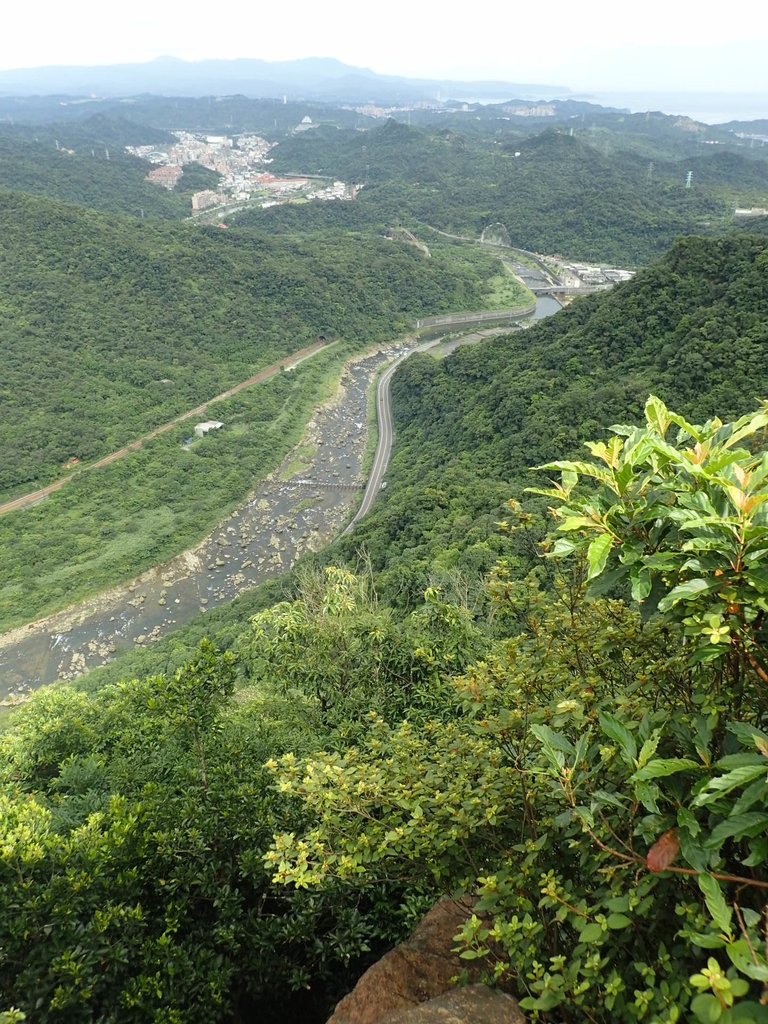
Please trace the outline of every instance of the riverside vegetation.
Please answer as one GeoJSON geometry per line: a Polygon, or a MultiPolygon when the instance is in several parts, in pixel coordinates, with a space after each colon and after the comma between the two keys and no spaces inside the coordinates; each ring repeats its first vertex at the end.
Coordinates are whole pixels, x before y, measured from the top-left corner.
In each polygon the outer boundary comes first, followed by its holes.
{"type": "Polygon", "coordinates": [[[51,688],[14,713],[0,737],[3,838],[0,859],[0,987],[7,1005],[40,1022],[153,1021],[321,1020],[335,997],[441,893],[473,892],[480,903],[455,943],[466,961],[485,963],[489,979],[514,991],[533,1020],[757,1022],[765,1019],[766,776],[768,484],[765,395],[768,254],[759,237],[684,240],[659,264],[609,295],[593,297],[529,331],[459,352],[441,362],[414,356],[397,376],[393,391],[399,442],[386,493],[352,537],[305,567],[278,601],[247,621],[228,620],[229,651],[204,640],[176,672],[151,671],[92,689],[51,688]],[[546,503],[554,506],[556,532],[539,555],[546,503]],[[365,546],[369,567],[337,566],[365,546]]]}

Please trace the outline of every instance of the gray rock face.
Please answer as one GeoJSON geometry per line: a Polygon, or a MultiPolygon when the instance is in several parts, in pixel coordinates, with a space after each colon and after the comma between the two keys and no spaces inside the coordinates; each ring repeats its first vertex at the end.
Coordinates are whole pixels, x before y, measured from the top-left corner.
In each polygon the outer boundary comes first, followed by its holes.
{"type": "Polygon", "coordinates": [[[475,985],[454,990],[411,1009],[396,1013],[385,1018],[380,1024],[525,1024],[526,1019],[520,1010],[516,1001],[510,996],[482,985],[475,985]]]}

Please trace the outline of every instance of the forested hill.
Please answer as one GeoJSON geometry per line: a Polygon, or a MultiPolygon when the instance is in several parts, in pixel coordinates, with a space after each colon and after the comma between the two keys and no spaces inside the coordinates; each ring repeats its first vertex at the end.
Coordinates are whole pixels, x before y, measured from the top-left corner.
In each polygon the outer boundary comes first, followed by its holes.
{"type": "Polygon", "coordinates": [[[398,334],[415,318],[430,313],[483,306],[482,280],[459,267],[383,238],[336,234],[317,241],[115,217],[13,192],[0,191],[3,244],[0,253],[0,358],[2,362],[0,446],[5,454],[0,472],[0,494],[32,486],[56,476],[70,457],[88,460],[110,452],[150,428],[246,379],[260,368],[324,335],[357,346],[398,334]]]}
{"type": "MultiPolygon", "coordinates": [[[[415,599],[434,571],[461,567],[473,574],[488,570],[504,546],[495,522],[504,517],[503,502],[511,495],[520,499],[534,480],[531,467],[553,459],[583,454],[582,440],[602,436],[611,423],[637,421],[648,394],[655,393],[696,423],[716,414],[726,418],[749,411],[768,395],[768,244],[765,239],[733,236],[720,241],[682,238],[665,258],[610,293],[578,300],[568,309],[529,329],[459,351],[441,363],[428,356],[414,356],[397,372],[392,384],[397,440],[386,489],[371,512],[332,558],[354,557],[355,548],[367,548],[392,600],[415,599]]],[[[534,509],[537,500],[523,498],[534,509]]]]}
{"type": "MultiPolygon", "coordinates": [[[[551,129],[529,137],[467,137],[456,132],[412,127],[391,122],[367,132],[340,132],[330,129],[283,141],[273,150],[275,168],[330,174],[366,184],[357,201],[372,223],[395,216],[476,238],[488,223],[498,221],[507,225],[513,244],[540,252],[558,253],[577,258],[645,265],[661,255],[679,234],[722,234],[732,229],[734,205],[759,205],[768,191],[768,165],[739,153],[717,153],[713,149],[684,164],[667,154],[666,160],[650,163],[646,157],[616,147],[621,137],[611,136],[606,147],[602,135],[576,134],[551,129]],[[686,187],[688,169],[693,171],[691,188],[686,187]]],[[[295,230],[295,215],[283,208],[247,215],[250,219],[295,230]]],[[[343,213],[331,208],[317,212],[316,218],[334,224],[343,213]]]]}
{"type": "Polygon", "coordinates": [[[139,217],[177,219],[189,214],[190,206],[189,196],[161,188],[145,180],[149,166],[144,160],[126,154],[112,130],[92,135],[80,131],[75,141],[69,138],[60,140],[51,132],[42,131],[29,138],[4,126],[0,132],[0,186],[100,210],[139,217]]]}

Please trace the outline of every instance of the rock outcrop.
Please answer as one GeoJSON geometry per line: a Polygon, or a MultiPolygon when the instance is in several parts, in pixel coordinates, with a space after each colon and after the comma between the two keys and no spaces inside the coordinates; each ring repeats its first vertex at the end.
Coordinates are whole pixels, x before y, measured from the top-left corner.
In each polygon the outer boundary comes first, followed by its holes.
{"type": "Polygon", "coordinates": [[[457,990],[450,981],[468,967],[453,951],[453,938],[472,911],[472,901],[444,899],[438,902],[419,924],[410,938],[389,952],[362,976],[353,990],[337,1006],[328,1024],[455,1024],[521,1024],[525,1021],[514,999],[478,984],[457,990]]]}
{"type": "Polygon", "coordinates": [[[387,1016],[380,1024],[526,1024],[526,1019],[520,1010],[515,999],[506,994],[483,985],[475,985],[455,989],[416,1007],[387,1016]]]}

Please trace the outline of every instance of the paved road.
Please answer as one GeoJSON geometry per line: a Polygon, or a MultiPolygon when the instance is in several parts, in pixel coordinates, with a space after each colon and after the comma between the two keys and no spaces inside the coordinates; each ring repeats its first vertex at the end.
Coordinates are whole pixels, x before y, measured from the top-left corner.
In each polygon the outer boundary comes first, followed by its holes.
{"type": "Polygon", "coordinates": [[[381,376],[378,383],[376,400],[378,428],[378,438],[375,456],[362,502],[356,514],[343,532],[342,536],[351,532],[357,522],[368,513],[381,487],[383,476],[386,471],[391,453],[393,434],[390,393],[390,382],[396,370],[405,359],[415,351],[422,350],[425,346],[419,347],[398,357],[385,371],[381,376]]]}
{"type": "MultiPolygon", "coordinates": [[[[422,343],[397,357],[382,374],[378,382],[376,401],[378,428],[378,441],[373,463],[360,507],[341,535],[350,534],[357,523],[368,513],[380,490],[390,458],[394,434],[392,420],[390,390],[390,384],[395,372],[405,359],[417,352],[423,352],[438,345],[444,340],[445,336],[441,336],[422,343]]],[[[466,314],[445,318],[446,324],[451,323],[457,326],[467,327],[466,314]]],[[[477,325],[485,324],[488,318],[487,314],[473,314],[477,325]]],[[[523,316],[523,311],[517,310],[518,316],[523,316]]],[[[477,341],[477,336],[472,334],[471,338],[477,341]]],[[[525,314],[532,312],[526,307],[525,314]]]]}

